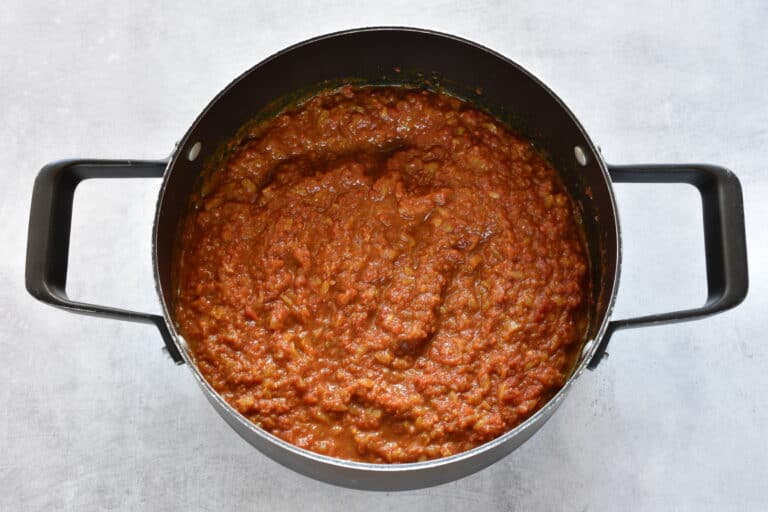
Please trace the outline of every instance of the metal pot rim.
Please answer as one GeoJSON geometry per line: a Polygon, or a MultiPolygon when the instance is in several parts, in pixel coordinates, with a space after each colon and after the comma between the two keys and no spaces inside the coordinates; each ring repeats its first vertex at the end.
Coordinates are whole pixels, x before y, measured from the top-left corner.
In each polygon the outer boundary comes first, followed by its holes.
{"type": "Polygon", "coordinates": [[[575,380],[579,377],[594,356],[607,329],[617,294],[621,265],[621,236],[616,201],[606,163],[595,145],[576,117],[560,98],[534,75],[518,64],[501,54],[475,42],[453,35],[421,28],[390,26],[376,26],[339,31],[311,38],[288,47],[275,53],[244,72],[218,93],[200,113],[175,148],[168,161],[158,196],[153,224],[152,257],[156,292],[160,301],[165,322],[176,346],[198,383],[212,400],[255,435],[299,456],[332,466],[378,473],[404,472],[441,467],[477,456],[507,442],[515,436],[536,424],[542,416],[549,414],[558,407],[575,380]],[[595,158],[605,181],[615,222],[616,254],[616,267],[606,308],[595,337],[586,341],[578,363],[563,387],[542,407],[522,423],[498,437],[472,449],[453,455],[421,462],[403,463],[366,463],[322,455],[289,443],[259,427],[246,418],[224,400],[210,385],[199,371],[184,339],[176,330],[170,310],[162,292],[158,258],[158,226],[169,177],[180,156],[180,148],[185,147],[197,125],[203,121],[211,107],[235,85],[267,63],[305,46],[327,39],[375,31],[411,32],[448,39],[479,49],[503,61],[525,75],[549,95],[570,118],[580,131],[588,145],[588,154],[595,158]]]}

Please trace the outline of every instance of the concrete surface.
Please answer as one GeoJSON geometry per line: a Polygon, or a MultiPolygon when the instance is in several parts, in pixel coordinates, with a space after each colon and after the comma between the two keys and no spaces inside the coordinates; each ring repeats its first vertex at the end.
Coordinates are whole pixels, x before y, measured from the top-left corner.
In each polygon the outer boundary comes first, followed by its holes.
{"type": "MultiPolygon", "coordinates": [[[[765,510],[768,503],[767,315],[768,305],[768,176],[766,168],[768,141],[768,4],[760,0],[749,2],[653,1],[621,6],[608,2],[457,2],[314,2],[155,2],[9,1],[0,10],[0,466],[0,510],[425,510],[765,510]],[[456,33],[487,45],[520,62],[556,90],[578,115],[611,163],[708,161],[733,168],[744,186],[751,278],[751,294],[739,309],[702,321],[616,334],[609,357],[595,372],[584,374],[554,419],[526,445],[493,467],[460,481],[421,491],[384,494],[344,490],[301,477],[254,451],[216,416],[184,367],[174,367],[160,350],[161,340],[151,327],[69,315],[33,301],[24,290],[23,271],[29,200],[35,174],[45,162],[66,157],[164,157],[207,101],[235,76],[274,51],[311,36],[348,27],[378,24],[415,25],[456,33]]],[[[625,270],[616,317],[699,304],[705,295],[699,200],[690,186],[617,186],[625,232],[625,270]]],[[[150,227],[158,181],[88,182],[77,195],[69,291],[73,297],[157,311],[150,266],[150,227]]]]}

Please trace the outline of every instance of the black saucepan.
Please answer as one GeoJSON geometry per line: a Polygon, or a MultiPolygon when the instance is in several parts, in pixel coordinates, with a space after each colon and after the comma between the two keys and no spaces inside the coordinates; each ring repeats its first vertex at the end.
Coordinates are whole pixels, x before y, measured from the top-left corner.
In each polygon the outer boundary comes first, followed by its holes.
{"type": "Polygon", "coordinates": [[[35,181],[28,235],[26,286],[31,295],[49,304],[80,313],[156,324],[168,352],[176,363],[186,363],[211,403],[232,428],[263,453],[294,470],[318,479],[355,488],[395,490],[424,487],[461,478],[500,459],[527,440],[553,414],[584,367],[594,367],[602,357],[611,334],[618,329],[700,318],[736,306],[746,297],[748,283],[742,197],[739,181],[729,170],[708,164],[608,166],[574,115],[551,90],[514,62],[480,45],[449,35],[411,28],[366,28],[325,35],[293,46],[261,62],[231,83],[202,111],[167,160],[152,161],[72,160],[52,163],[43,168],[35,181]],[[435,86],[477,103],[531,138],[549,157],[581,209],[589,247],[593,295],[590,331],[573,373],[561,391],[528,420],[501,437],[464,453],[431,461],[405,464],[371,464],[330,458],[290,445],[256,426],[227,404],[201,376],[183,338],[178,333],[170,312],[174,294],[171,272],[177,228],[203,164],[221,142],[231,137],[241,125],[276,100],[349,80],[359,83],[435,86]],[[617,182],[690,183],[698,188],[702,196],[708,299],[700,308],[621,320],[610,320],[620,274],[621,238],[612,184],[617,182]],[[69,300],[65,291],[73,193],[82,179],[154,177],[162,179],[153,230],[153,264],[162,317],[69,300]]]}

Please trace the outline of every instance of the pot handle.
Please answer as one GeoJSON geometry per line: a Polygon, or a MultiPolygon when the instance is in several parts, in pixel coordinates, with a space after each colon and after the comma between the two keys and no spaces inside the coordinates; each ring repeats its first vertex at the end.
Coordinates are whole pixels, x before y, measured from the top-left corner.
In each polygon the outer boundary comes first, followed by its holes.
{"type": "Polygon", "coordinates": [[[66,295],[66,284],[73,198],[76,187],[82,180],[94,178],[158,178],[163,176],[168,161],[100,160],[66,160],[48,164],[39,172],[34,185],[29,223],[25,278],[28,292],[42,302],[77,313],[154,324],[162,335],[167,352],[176,364],[182,364],[183,360],[175,345],[162,316],[73,301],[66,295]]]}
{"type": "Polygon", "coordinates": [[[748,291],[748,274],[742,191],[738,178],[727,168],[704,164],[655,164],[651,165],[635,165],[607,166],[613,183],[687,183],[693,185],[699,190],[702,200],[708,296],[704,305],[698,308],[611,321],[601,342],[588,366],[593,369],[606,354],[605,351],[612,333],[620,329],[699,319],[734,307],[743,301],[748,291]]]}

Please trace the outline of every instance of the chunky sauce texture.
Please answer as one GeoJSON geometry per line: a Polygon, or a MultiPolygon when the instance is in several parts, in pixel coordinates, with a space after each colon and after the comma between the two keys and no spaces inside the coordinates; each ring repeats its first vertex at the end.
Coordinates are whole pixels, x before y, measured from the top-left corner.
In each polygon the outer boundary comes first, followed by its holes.
{"type": "Polygon", "coordinates": [[[213,168],[194,197],[180,236],[175,317],[204,377],[229,404],[262,428],[295,445],[330,456],[369,462],[412,462],[451,455],[485,443],[518,425],[544,404],[565,383],[586,328],[588,295],[585,252],[571,202],[552,167],[530,144],[490,116],[453,97],[416,89],[347,87],[321,93],[301,105],[251,129],[213,168]]]}

